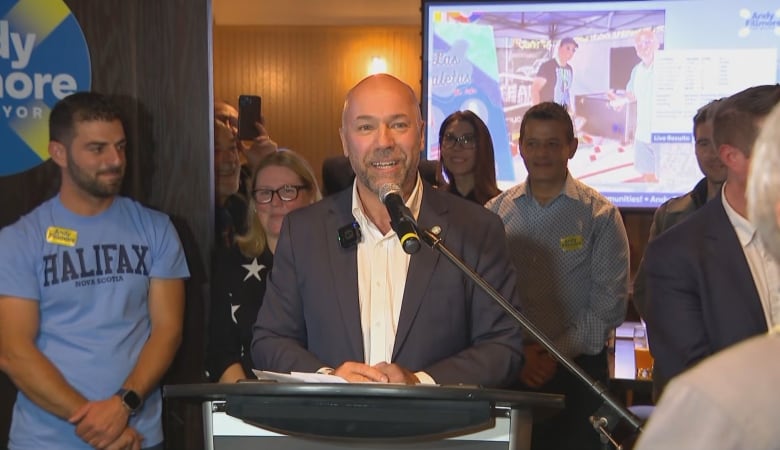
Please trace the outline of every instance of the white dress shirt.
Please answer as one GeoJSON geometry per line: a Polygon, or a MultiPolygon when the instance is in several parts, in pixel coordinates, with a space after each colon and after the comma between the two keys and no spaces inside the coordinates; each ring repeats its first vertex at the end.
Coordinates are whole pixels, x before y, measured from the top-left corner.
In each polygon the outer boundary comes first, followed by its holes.
{"type": "Polygon", "coordinates": [[[780,324],[780,266],[768,253],[756,230],[755,226],[731,207],[726,198],[724,182],[721,195],[723,205],[727,215],[736,233],[749,266],[755,286],[762,304],[768,329],[780,324]]]}
{"type": "MultiPolygon", "coordinates": [[[[364,212],[357,190],[356,183],[353,184],[352,212],[362,232],[362,240],[357,246],[358,289],[365,363],[372,366],[381,362],[392,362],[393,349],[396,336],[410,259],[410,255],[404,252],[397,234],[392,229],[383,235],[364,212]]],[[[419,215],[423,188],[419,177],[406,205],[416,219],[419,215]]],[[[422,383],[433,384],[433,379],[424,372],[415,373],[422,383]]]]}

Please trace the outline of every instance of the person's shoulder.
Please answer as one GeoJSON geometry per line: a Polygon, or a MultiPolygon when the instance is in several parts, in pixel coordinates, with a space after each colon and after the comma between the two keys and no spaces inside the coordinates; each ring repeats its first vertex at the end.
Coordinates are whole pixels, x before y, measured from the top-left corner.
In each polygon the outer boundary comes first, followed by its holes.
{"type": "MultiPolygon", "coordinates": [[[[0,236],[19,236],[38,233],[43,238],[42,228],[46,227],[47,220],[51,221],[53,215],[52,211],[56,201],[56,197],[45,201],[30,211],[20,217],[14,222],[6,226],[0,227],[0,236]]],[[[48,225],[54,226],[53,222],[48,225]]]]}
{"type": "Polygon", "coordinates": [[[673,197],[663,203],[659,206],[659,210],[662,210],[668,213],[680,213],[691,212],[698,209],[693,197],[695,191],[691,191],[679,196],[673,197]]]}
{"type": "Polygon", "coordinates": [[[132,198],[121,196],[117,196],[114,200],[121,209],[127,212],[139,215],[140,216],[146,216],[157,219],[164,218],[168,218],[169,216],[163,212],[155,209],[149,206],[147,206],[132,198]]]}
{"type": "Polygon", "coordinates": [[[148,206],[144,205],[136,200],[127,197],[117,196],[114,200],[120,212],[120,216],[114,216],[114,220],[121,220],[123,226],[131,228],[148,236],[166,236],[169,229],[174,229],[173,222],[168,214],[148,206]]]}
{"type": "Polygon", "coordinates": [[[342,155],[335,155],[326,157],[323,161],[323,166],[327,166],[329,168],[338,168],[340,169],[349,167],[351,168],[349,160],[346,156],[342,155]]]}
{"type": "Polygon", "coordinates": [[[666,229],[648,243],[646,250],[646,259],[653,261],[656,257],[666,259],[672,253],[682,255],[691,255],[691,249],[699,247],[708,231],[717,220],[716,210],[720,205],[712,204],[718,200],[713,200],[697,210],[693,211],[685,216],[684,220],[680,220],[666,229]]]}
{"type": "Polygon", "coordinates": [[[421,178],[433,186],[437,185],[438,181],[436,178],[439,168],[438,161],[425,159],[420,159],[418,166],[418,170],[421,178]]]}
{"type": "Polygon", "coordinates": [[[571,176],[567,182],[572,188],[567,190],[567,196],[578,203],[591,209],[596,213],[617,212],[618,210],[617,206],[605,196],[596,189],[571,176]]]}
{"type": "Polygon", "coordinates": [[[550,70],[554,70],[554,67],[558,65],[554,58],[552,58],[548,60],[539,65],[539,69],[537,71],[537,76],[538,76],[544,72],[549,72],[550,70]]]}
{"type": "Polygon", "coordinates": [[[723,389],[733,390],[735,380],[745,380],[745,367],[751,367],[749,374],[753,381],[758,384],[767,377],[771,377],[772,383],[776,383],[776,375],[780,369],[780,361],[776,358],[767,358],[767,355],[773,355],[780,351],[780,335],[775,333],[756,336],[740,342],[711,356],[679,376],[681,384],[695,385],[708,391],[722,394],[723,389]]]}
{"type": "Polygon", "coordinates": [[[351,201],[353,192],[351,188],[348,188],[331,195],[325,197],[320,200],[301,208],[299,208],[287,214],[287,219],[297,223],[307,223],[309,227],[314,221],[321,220],[330,214],[337,212],[341,214],[351,214],[351,201]]]}
{"type": "Polygon", "coordinates": [[[514,200],[526,193],[526,186],[525,182],[522,182],[502,192],[488,201],[485,205],[485,208],[500,214],[500,212],[508,207],[512,207],[515,203],[514,200]]]}
{"type": "Polygon", "coordinates": [[[659,205],[653,216],[653,221],[659,234],[660,234],[689,217],[697,208],[690,192],[679,196],[671,198],[659,205]]]}
{"type": "Polygon", "coordinates": [[[484,206],[460,196],[452,193],[445,189],[430,187],[424,191],[424,195],[429,196],[429,201],[433,204],[438,204],[445,205],[451,210],[456,212],[456,214],[474,214],[478,215],[491,214],[484,206]]]}
{"type": "Polygon", "coordinates": [[[323,161],[321,170],[323,181],[323,194],[327,197],[346,189],[351,185],[354,178],[354,172],[347,157],[343,155],[329,156],[323,161]]]}
{"type": "Polygon", "coordinates": [[[720,197],[716,197],[701,207],[685,213],[684,220],[679,220],[660,235],[655,240],[668,235],[673,237],[678,236],[683,236],[687,237],[692,235],[703,236],[703,231],[709,229],[721,219],[728,220],[724,209],[720,197]]]}
{"type": "Polygon", "coordinates": [[[455,194],[446,189],[433,187],[432,185],[428,185],[423,195],[430,195],[431,201],[446,204],[452,208],[463,209],[469,209],[474,211],[479,210],[485,211],[485,209],[482,205],[455,194]]]}
{"type": "Polygon", "coordinates": [[[496,227],[503,228],[502,222],[499,216],[492,211],[475,202],[453,194],[441,189],[430,189],[424,194],[430,197],[426,201],[424,197],[424,202],[436,208],[445,208],[447,211],[447,221],[469,231],[484,230],[485,228],[496,227]]]}

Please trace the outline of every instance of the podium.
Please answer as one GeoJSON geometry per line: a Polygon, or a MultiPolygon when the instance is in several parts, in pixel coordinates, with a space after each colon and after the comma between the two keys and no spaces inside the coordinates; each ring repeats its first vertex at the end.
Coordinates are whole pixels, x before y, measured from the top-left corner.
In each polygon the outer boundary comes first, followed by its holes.
{"type": "Polygon", "coordinates": [[[531,426],[534,418],[544,418],[563,408],[563,396],[462,386],[432,386],[426,385],[281,383],[252,381],[232,384],[192,384],[163,386],[164,399],[185,399],[203,404],[205,449],[256,449],[260,448],[308,450],[353,449],[526,449],[530,447],[531,426]]]}

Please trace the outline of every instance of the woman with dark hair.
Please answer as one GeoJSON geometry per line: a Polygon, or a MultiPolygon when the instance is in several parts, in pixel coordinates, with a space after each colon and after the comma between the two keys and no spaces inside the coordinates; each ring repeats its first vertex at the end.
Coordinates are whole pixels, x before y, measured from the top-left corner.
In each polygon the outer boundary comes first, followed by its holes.
{"type": "MultiPolygon", "coordinates": [[[[471,110],[453,112],[443,122],[440,128],[439,135],[440,161],[442,170],[438,174],[441,178],[442,171],[450,186],[445,188],[454,194],[484,205],[490,199],[501,193],[497,186],[494,152],[490,133],[485,123],[471,110]]],[[[446,185],[442,179],[440,185],[446,185]]]]}

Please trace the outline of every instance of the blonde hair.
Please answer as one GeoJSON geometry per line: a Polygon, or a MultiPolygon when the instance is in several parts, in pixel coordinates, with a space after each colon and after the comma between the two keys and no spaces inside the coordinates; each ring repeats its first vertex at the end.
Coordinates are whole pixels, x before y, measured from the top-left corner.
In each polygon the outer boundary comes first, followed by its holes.
{"type": "Polygon", "coordinates": [[[261,255],[267,247],[267,233],[257,216],[252,192],[259,174],[264,169],[271,166],[284,167],[290,169],[302,180],[302,184],[313,192],[312,203],[319,201],[322,197],[316,178],[308,162],[298,153],[285,149],[281,149],[262,158],[254,170],[251,179],[251,183],[247,185],[247,198],[249,199],[247,209],[247,230],[245,234],[236,237],[236,242],[241,252],[248,257],[256,257],[261,255]]]}
{"type": "Polygon", "coordinates": [[[780,226],[776,212],[780,201],[780,103],[773,110],[764,123],[753,149],[746,192],[748,207],[748,215],[767,249],[776,260],[780,261],[780,226]]]}

